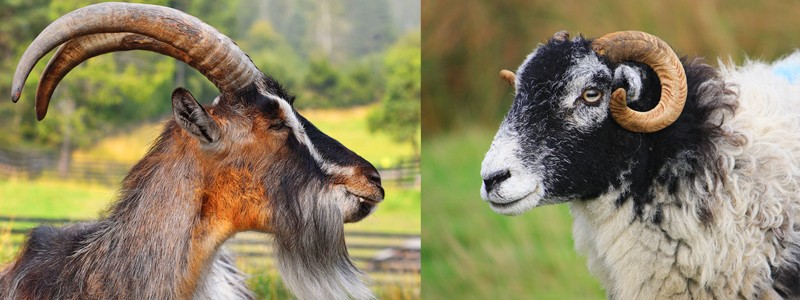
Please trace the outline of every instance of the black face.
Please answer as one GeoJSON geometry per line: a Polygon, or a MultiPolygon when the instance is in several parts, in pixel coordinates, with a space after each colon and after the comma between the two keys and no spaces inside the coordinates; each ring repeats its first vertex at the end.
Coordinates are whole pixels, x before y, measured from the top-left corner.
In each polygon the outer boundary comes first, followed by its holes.
{"type": "Polygon", "coordinates": [[[308,120],[292,108],[294,98],[278,83],[267,77],[265,87],[249,89],[239,96],[250,101],[250,105],[258,106],[262,117],[270,122],[270,131],[274,127],[286,135],[286,143],[280,147],[292,152],[285,156],[297,159],[293,162],[279,169],[285,173],[283,177],[289,178],[299,177],[293,182],[302,186],[287,187],[286,191],[296,191],[305,190],[304,186],[315,186],[311,189],[321,194],[313,196],[321,201],[331,201],[337,203],[345,222],[356,222],[367,216],[384,197],[384,192],[379,174],[373,165],[337,141],[321,131],[308,120]],[[297,176],[312,176],[306,179],[297,176]]]}
{"type": "Polygon", "coordinates": [[[346,203],[349,208],[349,214],[345,217],[345,222],[355,222],[367,217],[384,197],[384,190],[381,185],[381,178],[376,168],[370,163],[326,134],[319,130],[311,123],[297,112],[296,114],[310,140],[323,162],[323,166],[334,183],[345,187],[347,198],[346,203]],[[357,204],[354,208],[349,204],[357,204]]]}
{"type": "Polygon", "coordinates": [[[483,163],[482,172],[484,183],[481,193],[495,211],[505,214],[518,214],[536,206],[579,199],[591,199],[620,186],[623,177],[642,178],[648,168],[641,168],[653,151],[643,134],[630,132],[620,127],[609,114],[610,92],[621,87],[628,91],[629,105],[636,110],[646,110],[656,105],[660,95],[660,84],[654,72],[644,65],[628,63],[615,65],[591,50],[589,41],[577,38],[571,41],[551,41],[535,50],[518,69],[516,85],[517,93],[511,108],[501,126],[483,163]]]}

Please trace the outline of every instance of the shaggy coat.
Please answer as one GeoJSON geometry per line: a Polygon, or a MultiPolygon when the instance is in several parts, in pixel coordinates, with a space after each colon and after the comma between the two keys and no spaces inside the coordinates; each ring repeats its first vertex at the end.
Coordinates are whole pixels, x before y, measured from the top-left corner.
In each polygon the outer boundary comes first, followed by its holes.
{"type": "Polygon", "coordinates": [[[587,256],[590,271],[599,278],[611,299],[774,299],[800,297],[800,228],[797,224],[800,194],[800,86],[775,71],[783,66],[800,63],[800,51],[773,64],[750,61],[740,68],[726,63],[717,71],[699,59],[683,59],[688,83],[688,95],[684,111],[675,123],[660,131],[648,134],[629,132],[618,126],[608,112],[609,92],[620,87],[627,88],[629,106],[640,111],[654,107],[660,96],[660,83],[650,67],[636,63],[613,64],[590,50],[590,42],[580,37],[573,40],[553,40],[534,51],[517,70],[515,100],[484,161],[482,195],[498,213],[514,215],[544,204],[568,202],[574,219],[573,233],[577,250],[587,256]],[[589,105],[580,98],[587,88],[599,90],[603,95],[600,103],[589,105]]]}

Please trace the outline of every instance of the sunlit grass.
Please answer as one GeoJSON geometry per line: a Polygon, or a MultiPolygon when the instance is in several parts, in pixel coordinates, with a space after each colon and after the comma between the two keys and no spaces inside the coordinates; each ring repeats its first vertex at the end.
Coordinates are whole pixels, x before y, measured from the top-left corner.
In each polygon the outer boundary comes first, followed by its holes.
{"type": "Polygon", "coordinates": [[[0,270],[2,270],[7,262],[10,262],[16,253],[17,249],[13,245],[11,234],[12,225],[11,223],[3,224],[0,223],[0,270]]]}
{"type": "Polygon", "coordinates": [[[134,163],[141,159],[160,133],[162,128],[161,122],[154,122],[152,123],[144,123],[115,135],[103,139],[87,149],[75,151],[73,159],[91,160],[112,161],[134,163]]]}
{"type": "Polygon", "coordinates": [[[493,131],[468,130],[455,134],[438,136],[423,143],[423,224],[423,299],[602,299],[604,294],[597,281],[588,274],[584,258],[574,252],[571,234],[571,218],[565,205],[545,206],[516,217],[501,216],[493,212],[479,196],[480,180],[480,164],[493,136],[493,131]]]}
{"type": "Polygon", "coordinates": [[[99,185],[53,180],[37,180],[33,181],[21,179],[14,179],[10,180],[0,180],[0,215],[9,216],[27,216],[47,218],[93,219],[98,217],[99,212],[105,209],[115,197],[116,191],[112,188],[99,185]]]}
{"type": "Polygon", "coordinates": [[[386,192],[386,197],[382,203],[378,205],[374,213],[358,223],[354,223],[345,225],[345,229],[349,231],[366,231],[392,233],[420,233],[421,229],[421,194],[419,188],[411,189],[403,189],[387,187],[386,192]]]}

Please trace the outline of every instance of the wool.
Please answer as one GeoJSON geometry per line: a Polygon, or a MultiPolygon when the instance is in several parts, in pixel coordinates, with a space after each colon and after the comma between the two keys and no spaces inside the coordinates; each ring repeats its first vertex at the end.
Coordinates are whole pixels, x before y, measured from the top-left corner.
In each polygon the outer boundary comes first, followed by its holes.
{"type": "MultiPolygon", "coordinates": [[[[613,205],[620,192],[613,190],[597,199],[571,202],[570,209],[574,218],[573,233],[577,250],[587,256],[590,270],[606,287],[610,299],[644,299],[667,298],[706,299],[759,298],[776,296],[772,274],[774,268],[800,259],[797,245],[800,235],[795,227],[800,199],[800,171],[796,159],[800,154],[800,112],[797,108],[799,88],[771,74],[772,66],[762,62],[750,61],[740,68],[729,64],[721,68],[721,75],[727,83],[738,87],[738,109],[734,115],[715,115],[714,120],[724,120],[721,127],[727,134],[712,141],[716,150],[705,164],[705,172],[693,179],[683,177],[675,194],[665,192],[668,187],[655,183],[655,202],[644,207],[644,218],[636,218],[632,200],[619,207],[613,205]],[[704,204],[714,215],[714,222],[706,224],[697,213],[704,204]],[[660,225],[652,222],[660,213],[660,225]]],[[[676,173],[685,168],[680,157],[669,163],[662,171],[676,173]]],[[[700,89],[716,89],[720,82],[710,82],[700,89]]],[[[788,59],[800,58],[797,53],[788,59]]]]}

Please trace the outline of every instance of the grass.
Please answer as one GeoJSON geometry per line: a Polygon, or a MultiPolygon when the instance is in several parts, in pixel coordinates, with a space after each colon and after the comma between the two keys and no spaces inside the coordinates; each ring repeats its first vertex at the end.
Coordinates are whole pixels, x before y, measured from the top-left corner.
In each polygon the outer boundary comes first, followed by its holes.
{"type": "Polygon", "coordinates": [[[97,217],[99,212],[107,207],[117,192],[111,188],[98,185],[50,180],[40,180],[34,181],[14,179],[10,180],[0,180],[0,215],[13,216],[28,216],[48,218],[92,219],[97,217]]]}
{"type": "Polygon", "coordinates": [[[561,205],[540,207],[518,217],[509,217],[496,214],[480,199],[479,192],[481,181],[479,174],[481,161],[492,140],[493,132],[478,130],[466,130],[457,134],[441,135],[423,142],[422,175],[423,179],[423,242],[422,273],[423,283],[422,298],[427,299],[602,299],[605,295],[598,283],[587,271],[585,260],[574,251],[571,235],[571,219],[567,206],[561,205]]]}
{"type": "Polygon", "coordinates": [[[402,189],[387,187],[385,200],[380,204],[372,215],[359,222],[345,225],[345,230],[371,231],[389,233],[421,233],[421,193],[419,188],[413,189],[402,189]]]}

